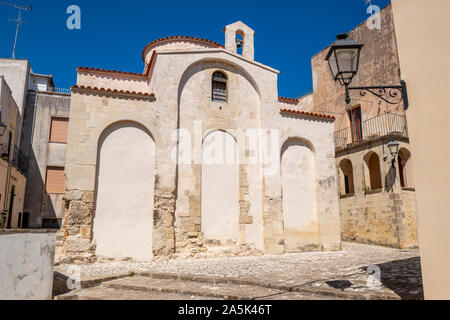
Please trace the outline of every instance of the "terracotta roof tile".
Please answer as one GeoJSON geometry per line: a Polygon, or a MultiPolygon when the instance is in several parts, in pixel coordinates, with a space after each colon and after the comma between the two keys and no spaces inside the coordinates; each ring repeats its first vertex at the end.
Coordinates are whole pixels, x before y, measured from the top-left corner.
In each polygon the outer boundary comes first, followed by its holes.
{"type": "Polygon", "coordinates": [[[95,87],[85,86],[80,86],[76,85],[71,88],[73,90],[78,90],[95,91],[105,93],[119,94],[124,95],[139,96],[148,98],[152,98],[156,96],[152,93],[137,92],[131,91],[126,91],[114,89],[108,89],[95,87]]]}
{"type": "Polygon", "coordinates": [[[279,97],[279,102],[288,103],[294,104],[298,104],[299,100],[297,99],[288,98],[284,97],[279,97]]]}
{"type": "Polygon", "coordinates": [[[142,52],[142,58],[145,62],[145,54],[148,48],[157,44],[160,42],[169,41],[167,40],[184,41],[191,41],[200,43],[213,46],[214,47],[223,48],[223,47],[220,43],[213,41],[201,38],[196,37],[184,36],[168,36],[170,37],[161,38],[153,41],[146,45],[142,52]]]}
{"type": "Polygon", "coordinates": [[[77,72],[84,72],[82,71],[89,72],[98,72],[103,73],[120,74],[129,76],[146,77],[146,75],[144,74],[137,73],[125,72],[113,70],[108,70],[96,68],[84,67],[78,67],[77,70],[77,72]]]}
{"type": "Polygon", "coordinates": [[[315,117],[319,117],[328,119],[332,120],[336,120],[337,119],[333,116],[331,116],[323,114],[310,112],[293,110],[285,109],[281,109],[280,112],[283,113],[289,113],[293,114],[310,116],[315,117]]]}

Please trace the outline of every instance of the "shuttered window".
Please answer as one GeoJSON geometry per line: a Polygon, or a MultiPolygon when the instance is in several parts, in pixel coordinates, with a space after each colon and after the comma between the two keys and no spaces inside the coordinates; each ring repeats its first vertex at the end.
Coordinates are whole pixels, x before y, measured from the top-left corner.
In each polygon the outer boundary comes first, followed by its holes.
{"type": "Polygon", "coordinates": [[[213,75],[212,80],[212,100],[216,102],[226,102],[227,100],[227,79],[225,75],[223,73],[219,72],[215,72],[213,75]]]}
{"type": "Polygon", "coordinates": [[[46,193],[49,194],[64,194],[65,192],[65,182],[64,168],[56,167],[49,167],[48,169],[47,167],[46,180],[46,193]]]}
{"type": "Polygon", "coordinates": [[[68,129],[69,119],[59,118],[52,118],[51,122],[50,137],[50,142],[53,143],[67,143],[68,129]]]}

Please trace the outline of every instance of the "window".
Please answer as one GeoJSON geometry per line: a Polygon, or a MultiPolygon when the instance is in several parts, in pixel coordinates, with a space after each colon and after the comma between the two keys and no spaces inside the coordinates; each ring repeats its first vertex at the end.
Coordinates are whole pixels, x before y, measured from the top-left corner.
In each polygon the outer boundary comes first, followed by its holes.
{"type": "Polygon", "coordinates": [[[227,100],[227,77],[221,72],[215,72],[212,77],[212,101],[219,102],[226,102],[227,100]]]}
{"type": "Polygon", "coordinates": [[[58,167],[49,167],[48,169],[47,167],[46,180],[46,193],[49,194],[64,194],[65,192],[65,182],[64,168],[58,167]]]}
{"type": "Polygon", "coordinates": [[[348,112],[350,119],[351,132],[352,136],[352,141],[353,143],[357,143],[361,141],[362,139],[362,121],[361,108],[362,107],[358,106],[348,112]]]}
{"type": "Polygon", "coordinates": [[[50,142],[53,143],[67,143],[68,129],[69,119],[59,118],[52,118],[51,120],[50,137],[50,142]]]}

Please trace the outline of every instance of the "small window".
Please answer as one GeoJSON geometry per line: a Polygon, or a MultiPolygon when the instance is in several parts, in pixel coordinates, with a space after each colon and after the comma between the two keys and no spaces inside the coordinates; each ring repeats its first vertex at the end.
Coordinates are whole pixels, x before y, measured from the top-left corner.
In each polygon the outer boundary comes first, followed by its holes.
{"type": "Polygon", "coordinates": [[[51,120],[50,137],[50,143],[67,143],[69,119],[61,118],[52,118],[51,120]]]}
{"type": "Polygon", "coordinates": [[[49,194],[64,194],[65,192],[65,182],[64,168],[62,167],[49,167],[48,169],[47,167],[46,180],[46,193],[49,194]]]}
{"type": "Polygon", "coordinates": [[[212,101],[219,102],[226,102],[227,100],[227,77],[221,72],[216,72],[213,74],[212,81],[212,101]]]}

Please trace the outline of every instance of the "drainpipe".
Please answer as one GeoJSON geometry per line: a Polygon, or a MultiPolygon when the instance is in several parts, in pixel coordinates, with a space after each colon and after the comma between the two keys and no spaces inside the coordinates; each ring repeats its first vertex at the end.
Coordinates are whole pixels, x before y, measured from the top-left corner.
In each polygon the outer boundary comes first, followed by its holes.
{"type": "Polygon", "coordinates": [[[11,222],[9,220],[9,216],[7,207],[8,201],[10,197],[9,192],[10,179],[11,171],[11,144],[12,143],[8,142],[8,154],[7,169],[7,173],[5,187],[5,193],[3,211],[7,218],[5,221],[6,225],[4,227],[6,230],[10,224],[11,226],[11,222]]]}

